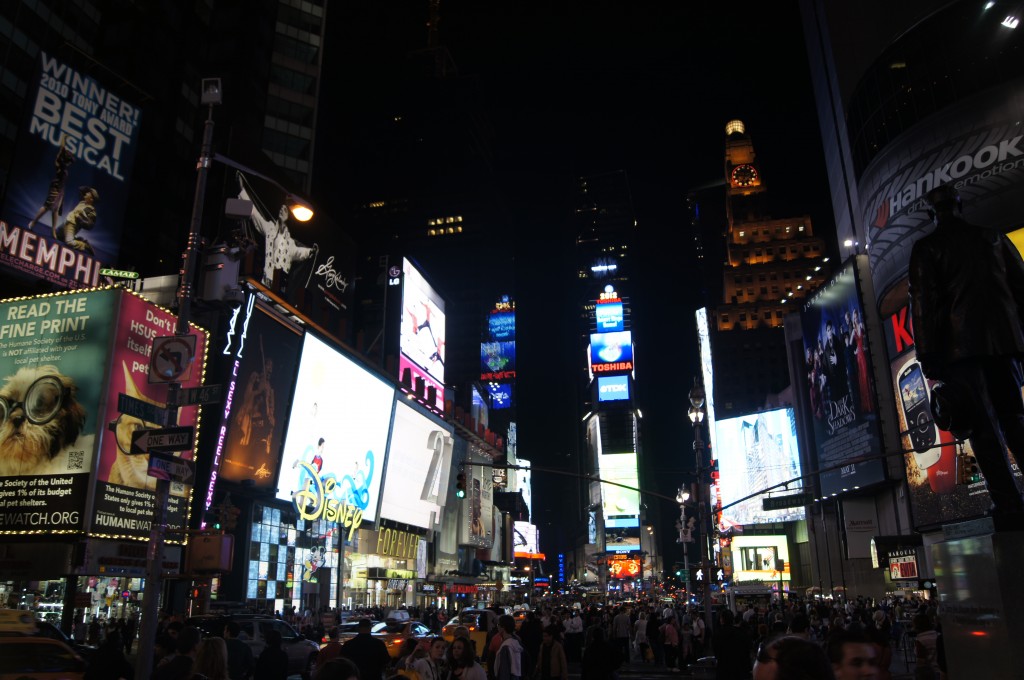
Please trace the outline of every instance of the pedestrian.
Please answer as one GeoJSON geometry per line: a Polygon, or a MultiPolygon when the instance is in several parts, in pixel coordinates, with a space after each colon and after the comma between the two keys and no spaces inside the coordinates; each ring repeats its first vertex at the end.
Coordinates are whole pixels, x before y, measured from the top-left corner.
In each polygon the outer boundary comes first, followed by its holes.
{"type": "Polygon", "coordinates": [[[187,680],[191,677],[194,660],[201,637],[200,631],[193,626],[185,626],[180,628],[175,641],[175,653],[163,659],[160,664],[153,673],[152,680],[187,680]]]}
{"type": "Polygon", "coordinates": [[[925,613],[921,613],[914,616],[912,623],[915,635],[915,655],[916,661],[915,680],[934,680],[939,677],[939,671],[937,649],[937,641],[938,633],[934,627],[931,617],[925,613]]]}
{"type": "Polygon", "coordinates": [[[876,650],[869,637],[863,632],[841,631],[831,635],[827,643],[827,653],[837,680],[875,680],[879,678],[876,650]]]}
{"type": "Polygon", "coordinates": [[[313,676],[313,680],[360,680],[359,670],[351,660],[343,657],[339,657],[332,660],[323,665],[318,665],[316,670],[313,676]]]}
{"type": "Polygon", "coordinates": [[[596,626],[591,629],[584,649],[581,667],[581,680],[614,680],[617,670],[621,665],[622,659],[616,647],[607,640],[604,630],[600,626],[596,626]]]}
{"type": "MultiPolygon", "coordinates": [[[[773,640],[758,650],[753,670],[753,680],[782,680],[790,678],[800,678],[800,680],[836,680],[829,658],[820,646],[808,640],[791,636],[784,636],[773,640]]],[[[746,677],[744,676],[727,676],[731,677],[746,677]]]]}
{"type": "Polygon", "coordinates": [[[573,662],[579,662],[581,659],[583,636],[583,619],[575,609],[570,612],[569,617],[564,621],[565,635],[565,647],[568,659],[573,662]]]}
{"type": "Polygon", "coordinates": [[[560,628],[553,623],[543,630],[543,638],[533,676],[539,680],[568,680],[568,663],[560,637],[560,628]]]}
{"type": "Polygon", "coordinates": [[[466,638],[456,637],[450,646],[448,652],[448,673],[447,680],[486,680],[486,672],[476,660],[476,655],[470,640],[466,638]]]}
{"type": "Polygon", "coordinates": [[[436,637],[431,640],[426,657],[418,659],[411,664],[411,668],[418,673],[420,680],[443,680],[445,673],[445,667],[444,660],[447,647],[447,642],[442,638],[436,637]]]}
{"type": "Polygon", "coordinates": [[[361,680],[381,680],[384,672],[390,662],[390,657],[385,642],[371,635],[371,619],[363,618],[357,623],[357,635],[342,645],[341,655],[353,661],[358,669],[361,680]]]}
{"type": "Polygon", "coordinates": [[[647,638],[647,616],[646,612],[641,611],[634,625],[634,632],[633,643],[637,650],[639,658],[642,663],[648,663],[648,654],[650,647],[647,638]]]}
{"type": "Polygon", "coordinates": [[[84,676],[84,680],[133,680],[134,671],[125,654],[122,640],[119,632],[115,631],[110,634],[97,651],[84,676]]]}
{"type": "Polygon", "coordinates": [[[495,664],[494,676],[496,680],[521,680],[525,669],[524,662],[524,649],[520,640],[515,634],[515,622],[513,617],[509,615],[501,615],[498,621],[498,625],[501,632],[502,640],[495,658],[495,664]]]}
{"type": "Polygon", "coordinates": [[[229,620],[225,625],[223,632],[228,660],[228,673],[231,680],[248,680],[253,674],[255,663],[252,651],[248,643],[241,639],[241,628],[237,621],[229,620]]]}
{"type": "Polygon", "coordinates": [[[747,677],[751,670],[751,661],[752,641],[748,632],[734,625],[735,619],[733,612],[728,609],[723,609],[719,615],[719,625],[712,640],[713,649],[716,660],[716,680],[728,680],[747,677]]]}
{"type": "Polygon", "coordinates": [[[677,668],[677,654],[679,646],[679,633],[675,618],[672,617],[665,620],[660,629],[662,637],[662,641],[665,664],[666,668],[671,669],[677,668]]]}
{"type": "Polygon", "coordinates": [[[254,676],[255,680],[286,680],[288,675],[288,668],[289,662],[287,653],[282,647],[282,635],[276,630],[270,629],[262,632],[266,646],[257,658],[254,676]]]}
{"type": "Polygon", "coordinates": [[[611,631],[613,640],[618,649],[619,653],[623,659],[628,661],[630,658],[630,635],[632,626],[629,609],[628,607],[621,607],[616,615],[612,618],[611,625],[611,631]]]}
{"type": "Polygon", "coordinates": [[[228,660],[226,643],[222,638],[211,637],[201,641],[198,647],[193,668],[192,680],[231,680],[228,671],[228,660]]]}
{"type": "Polygon", "coordinates": [[[339,629],[335,626],[328,631],[328,643],[321,648],[317,656],[317,665],[322,665],[340,656],[341,652],[341,644],[339,641],[339,629]]]}

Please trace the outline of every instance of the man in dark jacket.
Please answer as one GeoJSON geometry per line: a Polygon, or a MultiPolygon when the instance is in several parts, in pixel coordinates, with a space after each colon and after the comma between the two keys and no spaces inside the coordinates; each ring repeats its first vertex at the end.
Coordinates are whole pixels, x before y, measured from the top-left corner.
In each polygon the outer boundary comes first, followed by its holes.
{"type": "Polygon", "coordinates": [[[1001,232],[968,224],[960,216],[960,197],[951,185],[941,185],[926,194],[937,229],[914,244],[909,262],[910,294],[917,357],[926,376],[962,393],[973,430],[970,441],[993,502],[993,518],[1017,525],[1024,516],[1024,506],[1003,443],[1024,462],[1024,404],[1022,400],[1019,361],[1024,352],[1024,262],[1014,245],[1001,232]]]}
{"type": "Polygon", "coordinates": [[[358,621],[357,635],[342,645],[341,656],[349,659],[355,663],[359,670],[361,680],[381,680],[384,671],[390,662],[390,657],[385,643],[371,635],[371,621],[365,618],[358,621]]]}
{"type": "Polygon", "coordinates": [[[712,640],[713,649],[716,660],[716,678],[720,680],[729,680],[749,678],[752,664],[751,654],[753,645],[749,634],[745,628],[736,627],[732,610],[724,609],[719,616],[719,624],[716,628],[712,640]]]}

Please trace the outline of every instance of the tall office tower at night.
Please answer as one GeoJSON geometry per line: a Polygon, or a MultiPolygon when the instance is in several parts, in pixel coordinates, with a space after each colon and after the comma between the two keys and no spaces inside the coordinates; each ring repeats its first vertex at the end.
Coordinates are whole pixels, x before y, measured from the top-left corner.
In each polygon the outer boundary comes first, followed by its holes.
{"type": "Polygon", "coordinates": [[[715,404],[718,416],[741,415],[763,408],[768,397],[785,389],[790,383],[784,343],[783,316],[799,309],[802,300],[825,280],[827,259],[824,239],[815,236],[809,215],[773,219],[767,208],[767,187],[758,164],[752,140],[741,121],[734,120],[727,123],[725,144],[726,214],[726,250],[722,283],[723,299],[715,308],[711,324],[713,330],[711,342],[715,360],[715,404]]]}
{"type": "MultiPolygon", "coordinates": [[[[580,459],[581,471],[630,487],[639,487],[642,453],[639,411],[635,399],[635,381],[632,307],[627,293],[631,290],[632,255],[637,227],[626,172],[617,172],[578,178],[576,201],[576,254],[579,346],[585,357],[580,375],[579,407],[583,441],[580,459]]],[[[610,484],[590,482],[582,489],[581,507],[587,507],[589,533],[577,541],[576,565],[588,565],[580,580],[596,580],[598,587],[628,592],[641,588],[645,572],[649,577],[655,556],[650,534],[644,528],[646,519],[639,492],[610,484]]]]}
{"type": "MultiPolygon", "coordinates": [[[[140,110],[135,140],[140,160],[125,181],[131,183],[124,199],[124,224],[136,226],[124,231],[119,266],[149,273],[175,273],[188,229],[196,179],[194,169],[207,111],[200,101],[203,78],[221,78],[224,102],[215,108],[214,150],[274,178],[299,195],[309,196],[312,184],[313,154],[320,91],[326,0],[303,2],[273,1],[261,4],[258,11],[241,1],[190,4],[126,3],[39,3],[17,0],[0,6],[4,48],[0,60],[0,176],[7,191],[17,141],[25,132],[26,113],[42,58],[54,60],[105,87],[140,110]],[[153,27],[140,36],[139,26],[153,27]]],[[[211,166],[205,225],[211,226],[222,220],[223,197],[237,192],[239,182],[217,165],[211,166]]],[[[101,195],[106,219],[113,204],[101,195]]]]}

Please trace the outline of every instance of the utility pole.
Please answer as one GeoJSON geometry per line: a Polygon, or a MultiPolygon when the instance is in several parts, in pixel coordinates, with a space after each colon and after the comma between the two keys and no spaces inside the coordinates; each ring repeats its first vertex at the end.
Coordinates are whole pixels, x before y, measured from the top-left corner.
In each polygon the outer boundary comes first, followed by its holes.
{"type": "Polygon", "coordinates": [[[700,586],[703,600],[705,625],[708,633],[712,631],[712,605],[710,593],[711,565],[709,557],[710,524],[706,476],[708,469],[705,465],[704,456],[705,448],[702,431],[705,408],[705,391],[695,378],[693,387],[689,393],[689,400],[691,404],[688,415],[694,427],[694,438],[693,447],[695,458],[697,479],[696,488],[696,500],[698,508],[698,518],[701,536],[699,544],[700,558],[700,586]]]}

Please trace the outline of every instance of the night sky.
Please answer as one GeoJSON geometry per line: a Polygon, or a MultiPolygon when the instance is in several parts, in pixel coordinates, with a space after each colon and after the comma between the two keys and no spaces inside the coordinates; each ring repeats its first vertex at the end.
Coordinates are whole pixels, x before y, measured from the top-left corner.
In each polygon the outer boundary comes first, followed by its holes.
{"type": "MultiPolygon", "coordinates": [[[[775,217],[810,213],[817,233],[829,235],[833,226],[800,16],[796,2],[605,2],[497,3],[474,0],[441,0],[440,42],[449,49],[461,76],[476,78],[494,134],[495,169],[508,191],[516,259],[519,383],[518,416],[520,454],[537,464],[573,470],[576,464],[567,455],[577,428],[557,405],[574,400],[574,371],[583,359],[573,345],[571,309],[558,308],[559,290],[572,279],[571,240],[571,178],[621,169],[628,171],[638,225],[640,273],[631,292],[636,314],[638,405],[642,410],[647,476],[657,480],[655,490],[671,496],[692,463],[692,430],[686,416],[686,395],[698,368],[693,312],[700,305],[685,210],[686,190],[723,178],[724,124],[735,117],[744,121],[752,137],[775,217]]],[[[412,50],[426,47],[427,0],[382,3],[363,0],[330,5],[324,74],[358,70],[366,89],[329,94],[335,108],[372,106],[373,97],[393,84],[373,81],[412,50]]],[[[534,518],[541,530],[541,548],[550,554],[568,548],[575,531],[575,496],[565,492],[566,478],[534,474],[534,518]]],[[[675,552],[672,508],[663,504],[662,535],[670,556],[675,552]]],[[[339,159],[339,171],[358,172],[339,159]]]]}

